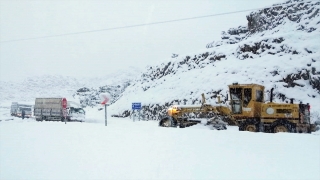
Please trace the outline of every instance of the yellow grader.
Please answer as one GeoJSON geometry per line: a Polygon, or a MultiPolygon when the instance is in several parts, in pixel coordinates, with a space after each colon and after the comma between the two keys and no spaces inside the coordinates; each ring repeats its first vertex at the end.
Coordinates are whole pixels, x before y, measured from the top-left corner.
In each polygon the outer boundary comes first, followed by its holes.
{"type": "MultiPolygon", "coordinates": [[[[202,105],[174,105],[168,108],[168,116],[159,121],[159,126],[168,127],[187,127],[199,123],[199,120],[188,120],[185,115],[191,113],[196,113],[204,115],[209,119],[206,125],[215,124],[223,122],[236,125],[239,127],[239,131],[264,132],[271,132],[269,133],[285,132],[310,133],[315,130],[316,126],[310,122],[310,104],[294,104],[292,98],[290,103],[276,103],[272,102],[273,92],[273,87],[270,92],[270,101],[265,103],[264,96],[264,86],[256,84],[242,84],[234,83],[229,86],[229,91],[230,99],[228,105],[222,105],[214,106],[206,103],[205,100],[204,94],[202,94],[202,105]]],[[[220,104],[220,99],[218,96],[218,101],[220,104]]]]}

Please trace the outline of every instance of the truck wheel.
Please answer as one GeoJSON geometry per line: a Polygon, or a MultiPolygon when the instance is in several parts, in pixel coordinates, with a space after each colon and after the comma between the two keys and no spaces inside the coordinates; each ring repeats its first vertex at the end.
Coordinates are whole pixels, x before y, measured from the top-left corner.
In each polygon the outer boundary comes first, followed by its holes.
{"type": "Polygon", "coordinates": [[[307,129],[307,133],[311,134],[312,130],[311,131],[311,127],[308,127],[307,129]]]}
{"type": "Polygon", "coordinates": [[[271,124],[271,132],[274,133],[282,132],[286,132],[290,133],[295,131],[294,130],[295,126],[288,121],[286,120],[278,120],[271,124]]]}
{"type": "Polygon", "coordinates": [[[239,131],[244,131],[245,129],[245,124],[243,123],[239,123],[239,131]]]}
{"type": "Polygon", "coordinates": [[[160,126],[165,127],[171,127],[172,126],[171,121],[168,117],[163,118],[160,122],[160,126]]]}
{"type": "Polygon", "coordinates": [[[171,127],[171,121],[168,119],[162,122],[163,127],[171,127]]]}
{"type": "Polygon", "coordinates": [[[291,126],[288,124],[278,124],[280,125],[276,125],[273,129],[274,134],[275,133],[282,132],[290,132],[288,133],[292,132],[291,126]]]}
{"type": "Polygon", "coordinates": [[[244,130],[246,131],[253,132],[258,132],[259,131],[259,127],[257,125],[253,124],[247,124],[244,126],[244,130]]]}
{"type": "Polygon", "coordinates": [[[288,128],[284,125],[279,125],[275,127],[274,128],[274,133],[283,132],[289,132],[288,128]]]}

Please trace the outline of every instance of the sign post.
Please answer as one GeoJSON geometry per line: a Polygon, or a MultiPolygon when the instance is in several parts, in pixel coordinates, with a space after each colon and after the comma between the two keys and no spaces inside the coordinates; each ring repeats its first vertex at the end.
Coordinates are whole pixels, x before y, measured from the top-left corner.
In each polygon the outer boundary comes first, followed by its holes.
{"type": "Polygon", "coordinates": [[[105,126],[107,126],[107,104],[103,104],[105,105],[105,126]]]}
{"type": "MultiPolygon", "coordinates": [[[[139,122],[140,120],[140,114],[141,106],[141,102],[137,102],[139,103],[132,103],[132,110],[134,111],[135,110],[139,110],[139,122]]],[[[135,118],[133,115],[133,120],[134,122],[135,118]]]]}
{"type": "Polygon", "coordinates": [[[62,101],[63,114],[65,123],[66,125],[67,117],[66,119],[67,113],[67,102],[66,98],[63,98],[62,101]]]}
{"type": "Polygon", "coordinates": [[[109,100],[110,99],[106,96],[101,96],[105,99],[100,103],[105,106],[105,126],[107,126],[107,103],[109,100]]]}

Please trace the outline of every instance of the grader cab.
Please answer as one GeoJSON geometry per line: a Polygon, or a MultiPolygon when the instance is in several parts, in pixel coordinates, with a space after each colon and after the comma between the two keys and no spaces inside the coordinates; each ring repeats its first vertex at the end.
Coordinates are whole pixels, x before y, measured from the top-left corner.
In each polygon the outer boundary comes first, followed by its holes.
{"type": "Polygon", "coordinates": [[[198,123],[201,121],[196,121],[188,120],[184,114],[193,113],[201,114],[212,120],[223,120],[229,124],[233,123],[238,126],[240,131],[265,132],[269,132],[273,133],[280,132],[290,132],[309,133],[315,130],[316,126],[310,123],[310,104],[294,104],[292,99],[290,104],[288,103],[276,103],[272,102],[273,93],[273,89],[271,89],[270,98],[269,102],[265,102],[264,95],[265,86],[256,84],[241,84],[235,83],[229,86],[230,100],[227,106],[220,105],[214,106],[205,103],[205,98],[203,93],[202,101],[202,105],[174,105],[168,109],[168,117],[166,117],[159,122],[159,126],[171,127],[179,125],[184,127],[198,123]]]}
{"type": "Polygon", "coordinates": [[[291,100],[291,103],[274,103],[272,98],[273,96],[273,89],[271,89],[269,102],[265,102],[264,97],[264,86],[256,84],[239,84],[235,83],[229,86],[230,98],[232,117],[237,123],[240,131],[267,132],[298,132],[309,133],[315,129],[315,125],[312,125],[310,121],[310,104],[293,104],[293,100],[291,100]]]}

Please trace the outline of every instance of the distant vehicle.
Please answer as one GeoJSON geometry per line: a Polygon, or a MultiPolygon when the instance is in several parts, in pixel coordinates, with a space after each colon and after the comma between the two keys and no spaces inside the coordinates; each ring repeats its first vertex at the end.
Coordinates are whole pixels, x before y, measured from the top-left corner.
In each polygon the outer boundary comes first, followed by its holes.
{"type": "Polygon", "coordinates": [[[10,112],[12,117],[13,116],[17,116],[18,104],[18,102],[12,102],[10,112]]]}
{"type": "Polygon", "coordinates": [[[25,116],[26,118],[30,118],[32,115],[32,107],[34,106],[25,104],[20,104],[17,102],[12,102],[11,108],[10,113],[11,111],[11,116],[21,117],[22,113],[22,110],[26,111],[25,112],[25,116]]]}
{"type": "Polygon", "coordinates": [[[49,121],[64,121],[66,116],[66,121],[84,121],[85,117],[85,112],[83,108],[78,103],[70,101],[67,101],[66,111],[64,113],[63,103],[63,99],[65,98],[36,98],[35,101],[34,111],[34,115],[37,121],[44,121],[42,120],[49,121]]]}
{"type": "Polygon", "coordinates": [[[68,119],[69,120],[84,121],[85,119],[85,112],[83,108],[82,108],[80,104],[77,103],[72,101],[68,101],[67,103],[68,119]]]}

